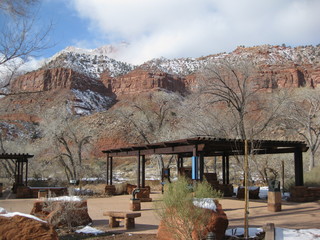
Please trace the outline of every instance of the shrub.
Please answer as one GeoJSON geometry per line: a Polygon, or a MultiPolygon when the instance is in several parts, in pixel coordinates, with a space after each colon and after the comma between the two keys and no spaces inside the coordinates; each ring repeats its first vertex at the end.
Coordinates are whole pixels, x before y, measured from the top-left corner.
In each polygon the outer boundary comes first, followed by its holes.
{"type": "Polygon", "coordinates": [[[320,166],[316,166],[318,167],[314,167],[311,171],[307,172],[305,172],[304,176],[304,180],[305,186],[314,187],[319,187],[320,185],[320,177],[319,179],[320,171],[320,166]]]}
{"type": "Polygon", "coordinates": [[[194,190],[194,197],[199,198],[213,198],[218,199],[223,197],[223,193],[220,192],[220,191],[213,189],[211,185],[206,181],[204,181],[199,184],[197,184],[194,190]]]}
{"type": "Polygon", "coordinates": [[[195,234],[201,236],[203,227],[208,223],[211,213],[202,208],[195,207],[193,203],[194,197],[199,198],[212,198],[221,197],[221,193],[214,191],[210,185],[207,182],[197,183],[194,188],[187,179],[180,177],[177,181],[167,185],[161,200],[163,200],[156,203],[157,214],[159,215],[162,222],[167,230],[177,239],[192,239],[192,235],[195,234]]]}

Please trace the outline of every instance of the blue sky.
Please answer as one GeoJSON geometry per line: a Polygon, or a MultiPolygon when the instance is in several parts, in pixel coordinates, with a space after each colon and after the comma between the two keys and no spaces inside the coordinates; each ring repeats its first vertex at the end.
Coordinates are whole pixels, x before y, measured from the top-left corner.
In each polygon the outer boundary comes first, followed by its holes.
{"type": "Polygon", "coordinates": [[[68,46],[75,46],[83,48],[94,48],[108,44],[118,44],[122,42],[128,43],[127,47],[119,50],[116,57],[121,60],[133,63],[140,63],[161,56],[169,58],[188,57],[198,57],[221,52],[230,52],[240,45],[250,46],[266,44],[277,45],[285,44],[290,46],[307,45],[316,45],[320,43],[320,0],[315,0],[214,0],[42,0],[38,18],[44,26],[51,20],[54,28],[50,34],[50,40],[55,46],[42,52],[42,57],[49,57],[68,46]]]}
{"type": "MultiPolygon", "coordinates": [[[[66,3],[68,1],[52,0],[46,0],[41,3],[38,15],[39,22],[41,22],[42,26],[45,27],[49,26],[52,22],[52,29],[49,35],[49,40],[52,47],[46,50],[41,53],[42,57],[50,57],[68,46],[80,46],[80,42],[89,42],[93,39],[97,39],[99,38],[98,34],[91,33],[88,27],[90,23],[88,19],[84,19],[78,16],[77,12],[73,9],[71,5],[66,3]]],[[[92,46],[82,46],[85,47],[96,47],[93,43],[92,46]]]]}

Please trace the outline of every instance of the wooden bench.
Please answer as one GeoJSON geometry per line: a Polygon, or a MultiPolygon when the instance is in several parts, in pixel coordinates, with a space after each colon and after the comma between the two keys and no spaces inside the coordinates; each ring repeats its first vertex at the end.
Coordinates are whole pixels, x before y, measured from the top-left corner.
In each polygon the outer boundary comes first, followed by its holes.
{"type": "Polygon", "coordinates": [[[109,216],[109,227],[113,228],[118,227],[119,227],[119,223],[124,220],[124,225],[125,229],[130,229],[135,227],[135,218],[141,216],[141,213],[123,212],[109,211],[107,211],[103,213],[103,216],[109,216]]]}

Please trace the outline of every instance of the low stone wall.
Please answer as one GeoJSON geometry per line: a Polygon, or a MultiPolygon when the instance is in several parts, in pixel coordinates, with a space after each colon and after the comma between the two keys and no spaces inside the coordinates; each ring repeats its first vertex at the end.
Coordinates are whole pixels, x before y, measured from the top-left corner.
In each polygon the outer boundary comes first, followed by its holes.
{"type": "Polygon", "coordinates": [[[38,198],[38,194],[40,190],[41,191],[46,192],[46,194],[48,197],[49,193],[53,196],[61,196],[68,195],[68,191],[66,187],[33,187],[19,186],[18,188],[17,186],[16,197],[17,198],[38,198]]]}
{"type": "Polygon", "coordinates": [[[298,202],[308,202],[313,201],[320,200],[320,187],[313,187],[299,186],[295,186],[290,189],[290,196],[289,201],[298,202]]]}
{"type": "MultiPolygon", "coordinates": [[[[250,187],[249,190],[249,199],[260,199],[259,195],[260,189],[260,187],[250,187]]],[[[243,187],[239,187],[237,193],[237,198],[240,199],[244,199],[245,192],[245,188],[243,187]]]]}
{"type": "Polygon", "coordinates": [[[217,179],[217,174],[215,173],[204,173],[204,177],[212,187],[214,189],[222,192],[225,198],[226,197],[232,197],[233,195],[233,188],[232,184],[220,184],[218,180],[217,179]]]}

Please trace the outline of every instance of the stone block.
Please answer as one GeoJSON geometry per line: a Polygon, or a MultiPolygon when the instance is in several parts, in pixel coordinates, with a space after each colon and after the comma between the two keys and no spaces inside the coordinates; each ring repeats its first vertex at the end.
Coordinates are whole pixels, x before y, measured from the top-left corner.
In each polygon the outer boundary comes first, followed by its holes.
{"type": "Polygon", "coordinates": [[[274,212],[278,212],[281,211],[281,203],[268,203],[267,207],[268,211],[274,212]]]}
{"type": "Polygon", "coordinates": [[[137,193],[137,198],[141,200],[141,202],[151,202],[152,200],[152,198],[150,198],[150,187],[146,187],[144,188],[140,188],[140,192],[137,193]]]}
{"type": "Polygon", "coordinates": [[[132,199],[130,200],[129,209],[132,211],[140,211],[141,209],[141,203],[140,199],[132,199]]]}
{"type": "Polygon", "coordinates": [[[268,211],[275,212],[281,211],[281,200],[282,202],[281,196],[281,192],[270,192],[269,190],[268,195],[268,211]]]}
{"type": "Polygon", "coordinates": [[[281,196],[281,192],[270,192],[269,190],[268,195],[268,203],[273,203],[271,204],[277,203],[281,203],[282,199],[281,196]]]}
{"type": "Polygon", "coordinates": [[[106,185],[105,190],[105,194],[108,195],[112,195],[110,196],[114,195],[116,190],[115,185],[106,185]]]}

